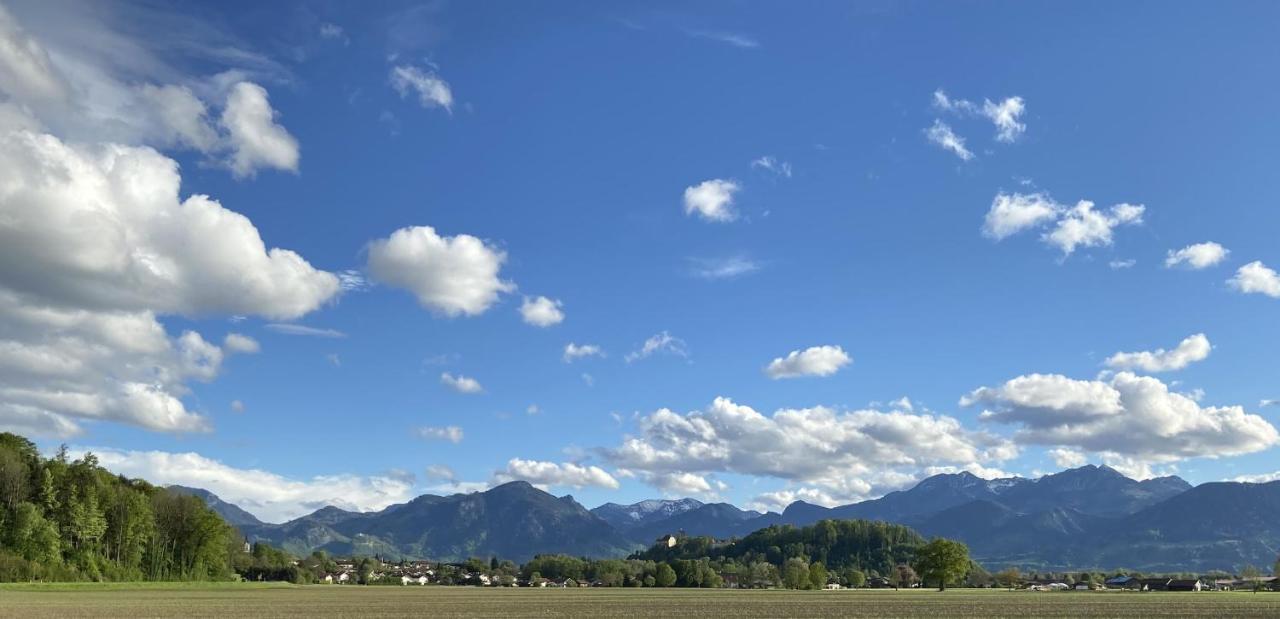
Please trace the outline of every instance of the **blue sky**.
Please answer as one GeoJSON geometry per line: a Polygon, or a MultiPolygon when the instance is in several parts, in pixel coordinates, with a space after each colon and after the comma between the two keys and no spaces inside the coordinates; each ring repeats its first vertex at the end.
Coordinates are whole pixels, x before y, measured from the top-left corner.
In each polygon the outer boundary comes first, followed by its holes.
{"type": "Polygon", "coordinates": [[[963,3],[429,4],[225,3],[203,6],[6,2],[0,38],[22,44],[0,55],[0,127],[7,136],[0,182],[4,263],[0,278],[0,428],[101,453],[109,468],[169,483],[201,485],[274,521],[329,503],[369,510],[425,492],[467,491],[524,478],[589,505],[686,495],[776,510],[794,498],[838,504],[880,495],[937,471],[1032,475],[1090,461],[1140,476],[1176,473],[1193,482],[1275,474],[1280,292],[1276,164],[1280,149],[1274,4],[963,3]],[[154,347],[47,316],[110,317],[164,330],[154,347]],[[202,228],[183,201],[196,194],[219,202],[202,228]],[[474,394],[447,385],[443,375],[477,381],[474,394]],[[603,351],[565,361],[568,343],[603,351]],[[75,213],[102,204],[107,223],[75,213]],[[292,249],[304,264],[263,252],[292,249]],[[235,332],[258,346],[227,343],[235,332]]]}

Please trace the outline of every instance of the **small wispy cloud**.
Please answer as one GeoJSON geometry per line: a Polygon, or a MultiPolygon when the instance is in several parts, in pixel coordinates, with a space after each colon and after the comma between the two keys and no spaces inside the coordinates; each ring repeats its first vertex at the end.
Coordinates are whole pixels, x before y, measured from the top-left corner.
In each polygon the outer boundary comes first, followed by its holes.
{"type": "Polygon", "coordinates": [[[789,162],[779,160],[775,157],[770,155],[766,155],[753,160],[750,165],[752,169],[760,169],[770,173],[778,177],[791,178],[793,173],[792,167],[789,162]]]}
{"type": "Polygon", "coordinates": [[[419,438],[426,440],[442,440],[457,444],[463,440],[464,436],[463,430],[457,426],[450,426],[438,427],[427,426],[416,428],[415,433],[419,438]]]}
{"type": "Polygon", "coordinates": [[[710,40],[745,49],[752,49],[760,47],[760,43],[755,39],[743,34],[722,31],[702,30],[684,30],[688,36],[710,40]]]}
{"type": "Polygon", "coordinates": [[[338,330],[327,328],[318,328],[290,323],[270,323],[264,326],[269,330],[279,333],[290,335],[331,338],[345,338],[346,334],[338,330]]]}
{"type": "Polygon", "coordinates": [[[647,339],[639,349],[627,354],[624,358],[627,364],[648,357],[656,353],[666,353],[682,357],[688,357],[688,351],[685,342],[681,339],[672,335],[665,330],[647,339]]]}
{"type": "Polygon", "coordinates": [[[690,267],[689,274],[698,278],[710,280],[730,279],[750,274],[760,270],[762,266],[759,262],[753,260],[748,257],[740,255],[720,258],[689,258],[690,267]]]}

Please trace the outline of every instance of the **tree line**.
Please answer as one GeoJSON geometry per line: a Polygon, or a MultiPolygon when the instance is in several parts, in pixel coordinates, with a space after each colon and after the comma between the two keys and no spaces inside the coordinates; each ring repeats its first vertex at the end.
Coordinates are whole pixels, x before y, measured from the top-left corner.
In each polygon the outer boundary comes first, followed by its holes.
{"type": "Polygon", "coordinates": [[[199,498],[166,490],[143,481],[115,475],[100,467],[97,458],[90,452],[72,461],[64,445],[53,458],[42,458],[33,442],[14,433],[0,433],[0,581],[35,581],[225,580],[261,564],[270,549],[246,553],[242,536],[199,498]]]}

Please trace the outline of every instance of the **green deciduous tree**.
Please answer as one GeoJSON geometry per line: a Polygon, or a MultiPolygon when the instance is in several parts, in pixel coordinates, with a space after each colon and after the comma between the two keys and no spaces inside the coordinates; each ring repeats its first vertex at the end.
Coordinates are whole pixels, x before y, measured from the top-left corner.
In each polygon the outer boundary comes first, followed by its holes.
{"type": "Polygon", "coordinates": [[[947,583],[958,582],[964,578],[970,567],[968,548],[961,542],[940,538],[936,538],[917,550],[914,568],[924,583],[936,583],[940,591],[945,590],[947,583]]]}

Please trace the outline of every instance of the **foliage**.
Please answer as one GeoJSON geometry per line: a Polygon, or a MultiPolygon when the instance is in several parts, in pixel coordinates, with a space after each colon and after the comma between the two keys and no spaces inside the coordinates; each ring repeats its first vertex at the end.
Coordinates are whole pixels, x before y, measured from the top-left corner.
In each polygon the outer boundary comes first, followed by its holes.
{"type": "Polygon", "coordinates": [[[43,459],[32,442],[12,433],[0,433],[0,581],[230,580],[238,571],[263,579],[282,579],[300,582],[306,578],[288,570],[293,560],[267,548],[255,549],[253,557],[244,552],[242,537],[198,498],[170,492],[141,481],[114,475],[100,467],[92,452],[71,461],[64,446],[53,458],[43,459]]]}
{"type": "Polygon", "coordinates": [[[945,590],[947,583],[957,583],[969,572],[970,562],[967,546],[960,542],[941,538],[936,538],[917,550],[914,568],[925,583],[936,583],[940,591],[945,590]]]}

